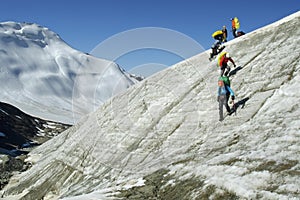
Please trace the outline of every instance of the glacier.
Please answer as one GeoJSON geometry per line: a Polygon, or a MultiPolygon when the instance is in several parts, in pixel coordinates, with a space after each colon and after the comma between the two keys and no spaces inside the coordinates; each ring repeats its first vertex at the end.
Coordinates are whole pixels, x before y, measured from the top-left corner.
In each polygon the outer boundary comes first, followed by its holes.
{"type": "Polygon", "coordinates": [[[300,110],[299,106],[300,96],[299,90],[300,78],[300,37],[300,11],[274,23],[226,43],[225,51],[229,52],[240,68],[230,79],[239,106],[236,114],[226,117],[223,122],[218,122],[217,81],[220,73],[215,61],[209,62],[209,50],[170,67],[132,86],[124,92],[109,99],[95,111],[87,115],[72,127],[32,151],[26,161],[33,164],[32,168],[13,177],[10,182],[1,192],[2,199],[63,199],[67,200],[90,199],[229,199],[300,199],[300,165],[299,160],[300,146],[300,110]]]}

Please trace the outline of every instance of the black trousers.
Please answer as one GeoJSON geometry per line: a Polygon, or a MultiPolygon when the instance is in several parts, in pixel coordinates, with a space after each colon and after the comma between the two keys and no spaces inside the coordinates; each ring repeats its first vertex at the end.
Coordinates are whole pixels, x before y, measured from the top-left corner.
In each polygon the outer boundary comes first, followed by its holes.
{"type": "Polygon", "coordinates": [[[227,76],[231,69],[227,64],[228,63],[223,63],[223,65],[221,67],[221,72],[220,76],[223,76],[224,72],[225,72],[225,76],[227,76]],[[226,72],[224,71],[226,70],[226,72]]]}
{"type": "Polygon", "coordinates": [[[232,28],[232,33],[234,38],[238,37],[237,36],[237,30],[234,28],[232,28]]]}

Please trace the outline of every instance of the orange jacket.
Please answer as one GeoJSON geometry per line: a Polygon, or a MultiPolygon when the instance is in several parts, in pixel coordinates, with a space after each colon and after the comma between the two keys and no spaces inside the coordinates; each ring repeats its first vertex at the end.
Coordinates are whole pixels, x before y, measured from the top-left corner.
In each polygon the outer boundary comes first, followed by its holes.
{"type": "Polygon", "coordinates": [[[236,29],[236,24],[234,19],[232,19],[232,29],[236,29]]]}

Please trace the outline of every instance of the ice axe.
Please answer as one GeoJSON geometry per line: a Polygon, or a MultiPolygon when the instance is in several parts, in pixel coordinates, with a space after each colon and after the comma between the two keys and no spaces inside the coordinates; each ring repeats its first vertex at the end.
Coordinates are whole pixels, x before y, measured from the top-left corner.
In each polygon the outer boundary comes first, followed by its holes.
{"type": "Polygon", "coordinates": [[[234,107],[232,107],[235,114],[236,116],[236,106],[234,100],[232,100],[233,106],[234,107]]]}
{"type": "Polygon", "coordinates": [[[233,105],[231,110],[232,110],[231,114],[234,112],[236,116],[236,106],[234,100],[231,100],[230,104],[231,102],[233,105]]]}

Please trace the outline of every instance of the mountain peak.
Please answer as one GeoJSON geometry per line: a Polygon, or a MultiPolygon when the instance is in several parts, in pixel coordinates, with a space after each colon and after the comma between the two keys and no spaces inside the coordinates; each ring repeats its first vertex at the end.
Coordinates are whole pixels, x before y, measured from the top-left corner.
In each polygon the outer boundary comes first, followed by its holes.
{"type": "Polygon", "coordinates": [[[17,46],[22,47],[28,47],[27,43],[26,45],[26,41],[30,42],[35,41],[37,45],[40,45],[41,47],[45,47],[47,43],[45,43],[52,39],[56,39],[61,40],[59,36],[55,33],[47,28],[46,28],[34,23],[27,23],[25,22],[21,23],[10,21],[6,22],[4,22],[0,23],[0,32],[5,35],[2,35],[2,40],[6,41],[7,46],[9,42],[16,42],[17,46]]]}
{"type": "Polygon", "coordinates": [[[133,84],[135,80],[126,73],[121,70],[118,65],[110,61],[93,57],[70,47],[55,33],[46,28],[36,24],[30,23],[4,22],[0,24],[0,44],[3,48],[0,51],[1,66],[0,81],[3,87],[0,97],[0,101],[6,102],[16,106],[28,113],[35,116],[46,119],[71,124],[75,123],[83,116],[92,111],[113,95],[126,89],[133,84]]]}

